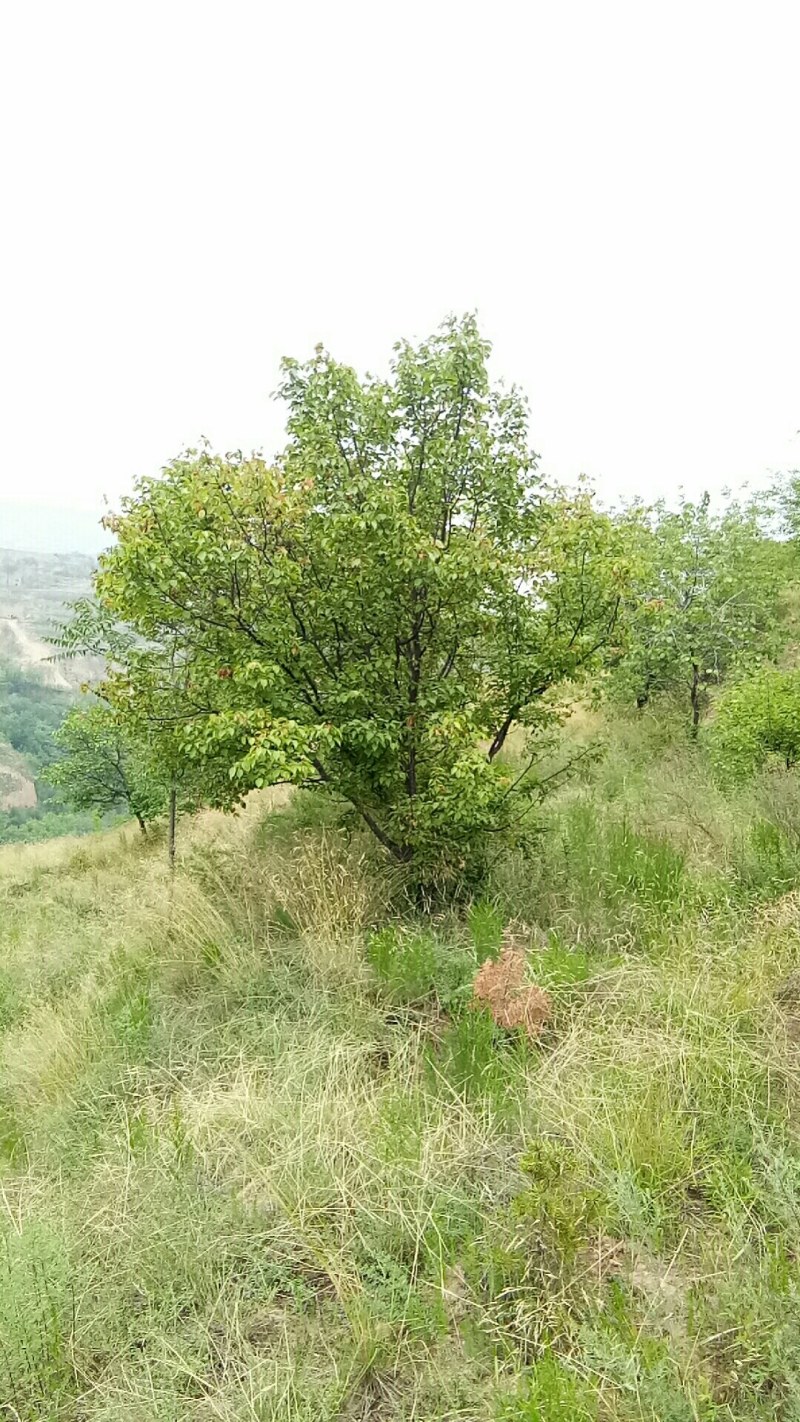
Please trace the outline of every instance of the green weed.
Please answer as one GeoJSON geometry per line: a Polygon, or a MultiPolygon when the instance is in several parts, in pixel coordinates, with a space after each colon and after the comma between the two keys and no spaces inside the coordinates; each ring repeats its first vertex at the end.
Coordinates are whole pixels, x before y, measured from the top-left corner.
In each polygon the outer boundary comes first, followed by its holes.
{"type": "Polygon", "coordinates": [[[599,1416],[595,1391],[551,1353],[547,1353],[530,1371],[516,1395],[503,1401],[497,1414],[498,1422],[593,1422],[599,1416]]]}

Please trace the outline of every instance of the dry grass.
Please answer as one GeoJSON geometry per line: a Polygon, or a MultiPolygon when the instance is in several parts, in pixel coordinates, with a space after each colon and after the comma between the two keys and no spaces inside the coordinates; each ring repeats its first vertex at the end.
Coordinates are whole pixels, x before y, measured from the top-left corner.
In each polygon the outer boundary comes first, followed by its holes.
{"type": "Polygon", "coordinates": [[[505,865],[494,899],[532,927],[528,967],[518,938],[479,979],[506,1025],[530,974],[553,1009],[547,1032],[531,1043],[468,1008],[476,961],[460,981],[451,966],[468,958],[469,928],[456,916],[400,926],[385,971],[415,954],[413,992],[395,1001],[365,949],[373,926],[392,914],[393,887],[370,857],[328,825],[264,819],[264,802],[234,821],[206,815],[183,831],[179,871],[171,883],[161,847],[121,835],[25,851],[0,878],[0,1404],[11,1417],[69,1422],[357,1422],[523,1422],[592,1419],[596,1422],[789,1422],[799,1411],[800,1159],[797,1142],[800,927],[795,888],[770,877],[774,842],[762,831],[750,848],[748,821],[767,818],[761,788],[733,806],[704,794],[695,759],[653,758],[645,774],[627,742],[585,784],[558,797],[537,864],[505,865]],[[651,837],[660,807],[673,792],[685,797],[714,836],[670,826],[664,843],[651,837]]]}

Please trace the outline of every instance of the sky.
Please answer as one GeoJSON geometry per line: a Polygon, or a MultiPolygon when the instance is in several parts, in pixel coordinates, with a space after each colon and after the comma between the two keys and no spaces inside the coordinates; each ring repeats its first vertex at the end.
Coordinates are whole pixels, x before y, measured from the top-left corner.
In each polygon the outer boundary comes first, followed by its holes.
{"type": "Polygon", "coordinates": [[[90,2],[5,1],[0,21],[0,545],[41,540],[92,550],[102,509],[202,435],[220,450],[281,447],[282,410],[271,398],[282,354],[305,357],[318,341],[359,369],[383,370],[397,337],[425,337],[447,314],[475,310],[493,346],[493,370],[527,391],[532,439],[548,475],[570,482],[585,473],[606,498],[717,491],[800,465],[800,109],[797,102],[800,8],[796,3],[671,3],[361,0],[90,2]]]}

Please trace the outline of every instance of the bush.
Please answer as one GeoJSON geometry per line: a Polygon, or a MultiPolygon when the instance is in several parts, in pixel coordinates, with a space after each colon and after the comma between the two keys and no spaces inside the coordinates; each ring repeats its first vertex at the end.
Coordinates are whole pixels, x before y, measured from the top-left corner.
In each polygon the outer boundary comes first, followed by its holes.
{"type": "Polygon", "coordinates": [[[390,925],[373,934],[368,943],[367,958],[379,982],[381,993],[394,1004],[404,1006],[434,1001],[446,1009],[458,1008],[469,998],[476,967],[474,947],[440,942],[431,930],[390,925]]]}
{"type": "Polygon", "coordinates": [[[800,756],[800,672],[768,669],[728,689],[721,698],[710,737],[712,752],[720,777],[724,780],[741,781],[766,764],[776,761],[791,770],[800,756]]]}

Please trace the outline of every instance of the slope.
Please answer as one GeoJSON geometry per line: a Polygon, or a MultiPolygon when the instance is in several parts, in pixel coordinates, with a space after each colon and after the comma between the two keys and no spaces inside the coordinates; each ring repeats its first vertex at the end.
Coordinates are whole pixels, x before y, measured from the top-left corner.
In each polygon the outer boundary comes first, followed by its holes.
{"type": "Polygon", "coordinates": [[[68,692],[71,688],[58,663],[52,662],[53,648],[44,643],[16,618],[0,618],[0,656],[25,673],[32,674],[41,684],[68,692]]]}
{"type": "Polygon", "coordinates": [[[329,809],[310,799],[254,802],[237,821],[205,814],[187,829],[176,879],[169,882],[161,843],[144,846],[129,832],[0,853],[0,1397],[10,1417],[99,1422],[377,1419],[551,1421],[559,1419],[789,1419],[800,1415],[800,1153],[797,1140],[800,1021],[800,797],[790,776],[754,785],[736,801],[724,801],[707,777],[701,752],[646,722],[612,731],[603,761],[550,804],[538,862],[500,864],[490,901],[423,920],[408,912],[370,850],[339,832],[329,809]],[[474,968],[507,936],[527,949],[532,974],[553,996],[554,1022],[537,1044],[500,1032],[468,1003],[474,968]]]}

